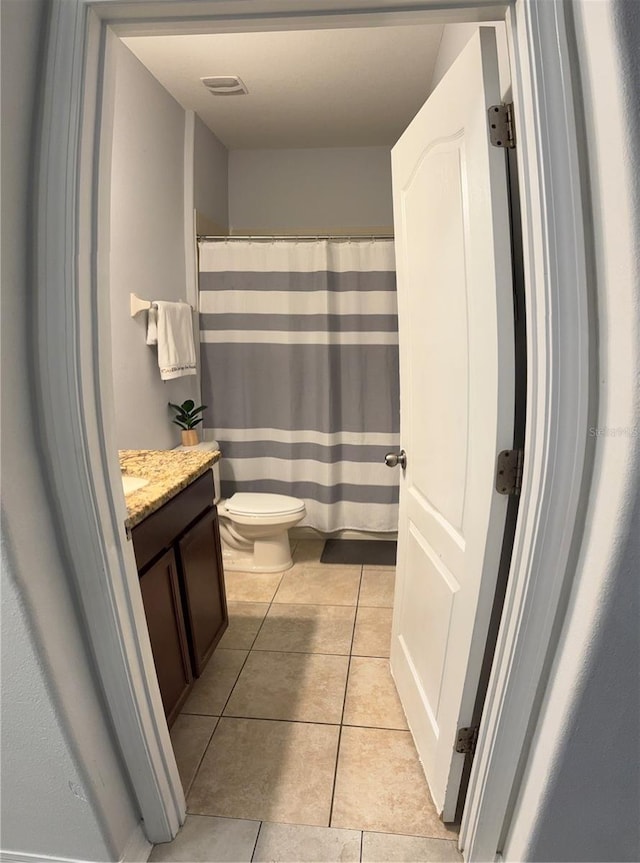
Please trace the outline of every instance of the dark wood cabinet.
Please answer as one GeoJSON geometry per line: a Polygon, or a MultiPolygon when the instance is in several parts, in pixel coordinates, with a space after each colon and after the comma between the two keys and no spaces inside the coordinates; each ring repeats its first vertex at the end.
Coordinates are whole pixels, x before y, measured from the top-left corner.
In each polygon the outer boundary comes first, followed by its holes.
{"type": "Polygon", "coordinates": [[[179,542],[179,555],[189,630],[191,634],[190,647],[194,673],[199,676],[227,627],[228,617],[223,575],[217,510],[213,507],[193,527],[189,529],[179,542]]]}
{"type": "Polygon", "coordinates": [[[132,529],[132,537],[150,638],[165,712],[169,726],[173,722],[190,690],[194,679],[200,675],[228,625],[228,618],[217,511],[213,501],[214,493],[212,475],[210,470],[132,529]]]}
{"type": "Polygon", "coordinates": [[[199,477],[132,529],[132,536],[137,567],[140,572],[164,550],[173,546],[189,526],[213,506],[214,488],[211,470],[199,477]]]}
{"type": "Polygon", "coordinates": [[[191,688],[193,677],[186,632],[182,610],[182,602],[175,555],[172,549],[150,566],[140,578],[140,585],[158,680],[167,721],[171,724],[178,713],[191,688]]]}

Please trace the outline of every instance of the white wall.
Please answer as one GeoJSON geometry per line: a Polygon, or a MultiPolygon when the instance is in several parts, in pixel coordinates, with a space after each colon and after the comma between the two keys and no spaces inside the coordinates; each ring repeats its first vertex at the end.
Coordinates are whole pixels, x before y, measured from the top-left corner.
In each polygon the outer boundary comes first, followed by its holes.
{"type": "Polygon", "coordinates": [[[36,420],[32,412],[28,367],[33,346],[29,327],[32,309],[28,263],[31,251],[28,200],[30,189],[33,109],[39,62],[43,55],[40,39],[45,3],[41,0],[4,0],[0,6],[2,42],[2,310],[2,437],[1,470],[3,499],[2,534],[2,793],[1,844],[3,852],[30,856],[34,861],[60,857],[84,861],[120,860],[131,837],[137,835],[139,815],[133,805],[92,674],[66,578],[64,553],[58,542],[54,512],[40,467],[36,420]]]}
{"type": "Polygon", "coordinates": [[[504,860],[533,861],[640,861],[640,587],[640,393],[637,386],[640,361],[640,112],[637,95],[640,90],[640,70],[637,47],[640,42],[640,4],[629,1],[602,3],[580,0],[574,4],[578,64],[584,92],[585,138],[593,217],[593,275],[597,292],[599,352],[599,417],[591,438],[595,444],[595,462],[580,556],[559,645],[504,851],[504,860]]]}
{"type": "Polygon", "coordinates": [[[195,375],[163,383],[159,375],[156,348],[145,345],[146,313],[130,318],[129,295],[132,290],[144,299],[187,300],[184,217],[184,176],[185,112],[119,39],[111,40],[115,65],[115,91],[113,124],[112,163],[110,287],[111,305],[112,355],[117,447],[164,449],[179,443],[179,430],[173,425],[167,403],[198,397],[198,383],[195,375]]]}
{"type": "Polygon", "coordinates": [[[392,200],[390,154],[389,147],[359,148],[235,150],[229,153],[229,219],[232,232],[241,234],[262,231],[266,233],[323,233],[349,229],[364,231],[371,229],[392,231],[392,200]]]}
{"type": "MultiPolygon", "coordinates": [[[[470,23],[466,24],[451,24],[445,25],[435,63],[431,86],[431,93],[478,28],[479,24],[470,23]]],[[[496,30],[499,70],[502,98],[507,101],[510,97],[510,74],[505,22],[490,22],[481,24],[484,26],[493,26],[496,30]]]]}
{"type": "Polygon", "coordinates": [[[228,177],[228,150],[200,119],[196,115],[194,134],[194,197],[195,209],[209,220],[226,230],[229,222],[228,177]]]}

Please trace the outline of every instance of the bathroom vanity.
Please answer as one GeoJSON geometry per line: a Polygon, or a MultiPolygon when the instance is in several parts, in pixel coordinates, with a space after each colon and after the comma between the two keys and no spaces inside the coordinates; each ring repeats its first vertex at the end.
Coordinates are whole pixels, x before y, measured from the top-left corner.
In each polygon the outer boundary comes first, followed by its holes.
{"type": "Polygon", "coordinates": [[[161,451],[120,451],[120,461],[125,477],[147,479],[145,485],[125,495],[128,510],[127,529],[132,539],[149,633],[165,712],[169,726],[178,714],[196,678],[201,674],[228,625],[228,618],[217,511],[214,502],[214,487],[211,467],[219,457],[219,453],[161,451]]]}

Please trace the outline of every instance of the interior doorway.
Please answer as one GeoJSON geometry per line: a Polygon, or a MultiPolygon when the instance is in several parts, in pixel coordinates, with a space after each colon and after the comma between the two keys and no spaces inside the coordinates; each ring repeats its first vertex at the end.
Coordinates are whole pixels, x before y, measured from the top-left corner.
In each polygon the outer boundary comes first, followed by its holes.
{"type": "MultiPolygon", "coordinates": [[[[517,118],[525,140],[543,142],[525,151],[525,164],[520,166],[524,206],[523,217],[538,243],[539,248],[526,231],[528,250],[527,260],[531,279],[526,279],[532,290],[530,350],[537,365],[534,391],[537,398],[528,405],[533,416],[539,415],[542,405],[554,403],[553,413],[556,429],[552,448],[557,454],[558,448],[573,454],[567,461],[569,476],[554,476],[552,466],[557,463],[547,449],[548,441],[534,422],[529,424],[531,464],[538,465],[548,481],[542,482],[538,469],[534,472],[525,470],[523,491],[524,525],[518,533],[513,565],[517,576],[509,590],[510,598],[508,612],[510,621],[527,606],[538,615],[542,625],[532,634],[512,628],[502,634],[500,647],[501,669],[506,649],[518,648],[531,664],[532,673],[539,676],[543,671],[543,658],[538,662],[540,638],[548,638],[551,634],[545,629],[544,620],[550,618],[548,606],[558,602],[562,577],[553,579],[566,564],[565,549],[559,554],[557,545],[545,545],[545,536],[529,529],[535,522],[542,503],[545,514],[553,520],[555,525],[568,525],[565,535],[570,536],[578,502],[582,463],[575,453],[576,428],[585,427],[588,362],[584,361],[585,342],[566,334],[585,331],[586,299],[577,295],[569,315],[565,306],[557,307],[557,286],[553,276],[557,269],[542,266],[541,261],[547,255],[562,258],[563,266],[580,270],[583,261],[581,213],[563,206],[562,201],[574,201],[579,194],[579,179],[575,171],[565,169],[567,162],[559,171],[558,150],[573,151],[575,131],[571,114],[567,114],[565,102],[558,111],[558,100],[540,101],[535,84],[547,73],[562,66],[566,47],[562,13],[556,4],[549,4],[532,19],[523,4],[516,4],[513,13],[509,13],[511,45],[510,49],[515,71],[514,87],[522,97],[517,118]],[[568,193],[553,199],[558,202],[553,214],[547,213],[531,190],[536,180],[544,185],[553,183],[556,189],[563,186],[568,193]],[[554,115],[554,151],[546,149],[547,136],[536,133],[540,125],[546,126],[554,115]],[[561,378],[565,382],[567,391],[573,397],[562,405],[552,399],[561,378]],[[522,591],[523,578],[525,583],[538,579],[549,582],[550,591],[522,591]],[[550,244],[549,236],[555,236],[560,211],[564,220],[563,243],[550,244]],[[546,559],[548,566],[525,567],[522,561],[535,551],[537,564],[546,559]],[[544,27],[549,27],[559,37],[550,41],[538,37],[544,27]],[[557,311],[557,315],[543,313],[540,304],[542,296],[557,311]],[[550,335],[547,330],[547,323],[551,316],[557,328],[550,335]],[[540,374],[540,364],[553,370],[549,377],[540,374]],[[534,56],[537,62],[529,65],[524,61],[534,56]],[[532,268],[533,260],[541,264],[540,269],[532,268]],[[533,104],[538,108],[534,113],[528,113],[533,104]],[[559,356],[565,357],[567,362],[559,363],[559,356]],[[574,349],[577,343],[582,347],[582,352],[574,349]],[[544,157],[537,160],[540,150],[544,157]],[[567,232],[566,223],[572,227],[567,232]]],[[[151,708],[151,718],[158,709],[158,699],[150,692],[139,692],[135,685],[130,690],[129,683],[135,676],[134,671],[142,663],[150,667],[150,656],[139,645],[130,624],[141,611],[127,585],[134,575],[128,568],[131,564],[121,556],[122,539],[117,526],[122,514],[122,505],[115,500],[111,489],[115,487],[116,468],[104,437],[87,418],[87,412],[95,409],[97,416],[109,416],[109,394],[92,381],[84,378],[79,390],[68,390],[63,386],[49,389],[54,405],[67,404],[68,410],[48,410],[44,404],[45,428],[42,434],[54,436],[64,450],[64,441],[69,440],[68,459],[61,451],[58,465],[51,463],[52,483],[59,489],[61,501],[75,501],[78,495],[62,493],[63,488],[79,486],[93,499],[99,499],[95,509],[86,508],[84,529],[69,539],[71,555],[85,555],[94,546],[111,563],[107,568],[119,581],[123,606],[119,608],[103,601],[83,579],[80,571],[78,587],[87,618],[100,621],[90,635],[97,643],[95,654],[104,657],[107,664],[117,655],[122,680],[128,683],[121,687],[119,675],[111,675],[115,688],[112,699],[114,726],[119,729],[123,751],[131,753],[130,763],[139,763],[140,744],[144,743],[145,756],[162,768],[154,773],[154,781],[149,785],[146,780],[150,774],[142,768],[134,781],[140,800],[148,801],[142,806],[149,831],[158,837],[173,832],[180,819],[181,797],[175,795],[175,772],[161,754],[167,743],[160,724],[140,721],[132,730],[128,706],[131,692],[151,708]],[[58,425],[72,423],[70,433],[59,434],[58,425]],[[83,451],[88,457],[79,464],[75,456],[77,450],[83,451]],[[124,607],[130,623],[122,628],[121,617],[124,607]],[[106,517],[98,519],[92,517],[93,512],[104,512],[106,517]],[[85,397],[80,401],[74,399],[82,391],[85,397]],[[123,641],[127,648],[113,651],[113,647],[122,647],[123,641]],[[155,743],[149,747],[150,733],[155,743]],[[113,536],[107,542],[105,532],[113,536]]],[[[84,32],[85,24],[89,21],[88,40],[89,50],[87,55],[95,65],[84,68],[85,73],[72,78],[72,91],[84,93],[85,100],[69,100],[68,78],[55,75],[50,78],[45,113],[50,123],[45,123],[46,133],[55,144],[50,148],[45,147],[42,174],[44,184],[56,177],[62,182],[72,175],[80,183],[87,194],[78,196],[79,210],[69,211],[69,220],[59,229],[87,242],[91,248],[90,227],[95,225],[94,172],[85,168],[93,164],[94,138],[86,133],[88,126],[80,123],[77,113],[74,121],[69,121],[68,113],[82,103],[85,121],[96,107],[102,83],[100,76],[99,51],[102,22],[96,17],[88,18],[88,6],[81,5],[79,14],[65,10],[65,3],[55,9],[56,19],[67,18],[56,31],[55,51],[72,58],[85,49],[82,37],[74,44],[73,39],[84,32]],[[85,232],[76,233],[71,228],[77,217],[85,232]],[[79,146],[70,145],[70,136],[79,146]],[[69,45],[62,45],[66,38],[69,45]]],[[[526,703],[533,710],[533,704],[527,693],[531,688],[531,675],[527,676],[526,687],[520,677],[505,673],[490,693],[485,736],[480,740],[481,767],[474,770],[478,781],[472,779],[471,798],[472,805],[465,814],[467,849],[473,859],[483,859],[481,853],[494,855],[517,765],[517,746],[499,753],[490,745],[500,727],[510,723],[520,741],[526,736],[528,723],[521,706],[526,703]],[[491,797],[492,819],[482,821],[478,816],[486,802],[487,794],[491,797]],[[519,703],[518,717],[508,709],[511,703],[519,703]],[[519,691],[522,698],[503,699],[507,690],[513,695],[519,691]]],[[[55,350],[42,356],[43,364],[40,370],[49,379],[65,381],[69,378],[59,366],[68,360],[55,338],[55,332],[75,331],[79,328],[89,338],[82,344],[89,357],[88,368],[94,361],[92,337],[94,326],[92,305],[76,292],[79,284],[92,284],[92,268],[87,269],[81,254],[81,265],[76,278],[70,282],[60,270],[57,259],[42,264],[41,271],[49,274],[47,286],[49,299],[56,299],[57,315],[48,315],[39,320],[39,327],[43,333],[51,330],[52,339],[43,337],[42,344],[55,346],[55,350]],[[67,326],[61,325],[58,316],[72,315],[67,326]],[[62,372],[56,378],[56,369],[62,372]]],[[[49,227],[56,224],[55,209],[61,198],[53,190],[39,214],[39,229],[45,236],[49,227]]],[[[62,512],[67,524],[74,524],[78,514],[70,506],[73,513],[62,512]]],[[[52,246],[43,242],[41,255],[48,259],[52,246]]],[[[108,3],[101,5],[101,12],[108,16],[108,3]]],[[[247,24],[234,20],[231,26],[238,28],[247,24]]],[[[105,369],[101,369],[97,379],[104,381],[105,369]]],[[[578,274],[572,284],[584,284],[578,274]]],[[[102,258],[97,269],[102,272],[105,264],[102,258]]],[[[78,356],[68,366],[76,369],[78,356]]],[[[64,273],[77,271],[71,265],[64,273]]],[[[555,80],[564,81],[563,75],[558,74],[555,80]]],[[[73,69],[80,69],[83,65],[79,62],[73,69]]],[[[43,399],[49,398],[45,387],[43,399]]],[[[67,247],[73,252],[74,242],[67,247]]],[[[95,558],[95,552],[90,552],[90,559],[95,558]]],[[[230,26],[227,19],[221,26],[230,26]]],[[[216,12],[225,11],[218,6],[216,12]]],[[[263,10],[257,10],[258,17],[263,10]]]]}
{"type": "MultiPolygon", "coordinates": [[[[162,63],[162,72],[165,78],[165,80],[170,77],[170,63],[161,61],[161,56],[149,48],[149,40],[146,36],[143,40],[128,40],[128,44],[135,48],[141,43],[143,47],[141,50],[144,57],[152,59],[149,62],[152,69],[157,69],[159,63],[162,63]]],[[[249,223],[254,224],[258,224],[259,233],[263,235],[267,230],[259,224],[256,218],[249,223]]],[[[504,91],[509,89],[509,82],[502,81],[500,90],[504,91]]],[[[165,37],[162,41],[165,50],[169,51],[170,56],[169,46],[165,37]]],[[[465,29],[463,34],[464,39],[469,38],[469,31],[465,29]]],[[[501,95],[497,91],[494,98],[499,99],[501,95]]],[[[308,229],[307,225],[301,225],[302,230],[308,229]]],[[[243,73],[245,79],[250,80],[247,75],[243,73]]],[[[506,53],[506,44],[503,51],[506,53]]],[[[238,46],[237,39],[234,44],[238,46]]],[[[262,425],[269,425],[267,422],[262,425]]],[[[454,733],[455,729],[450,732],[454,733]]],[[[210,401],[207,397],[206,401],[210,401]]],[[[178,86],[174,84],[174,87],[178,86]]]]}

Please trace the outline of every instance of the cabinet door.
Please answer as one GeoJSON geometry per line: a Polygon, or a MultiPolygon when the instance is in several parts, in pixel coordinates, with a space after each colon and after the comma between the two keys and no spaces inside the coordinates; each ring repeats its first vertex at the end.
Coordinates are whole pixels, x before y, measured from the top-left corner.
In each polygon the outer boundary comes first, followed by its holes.
{"type": "Polygon", "coordinates": [[[190,644],[194,673],[199,676],[228,625],[228,619],[217,512],[215,505],[179,540],[179,550],[185,596],[186,613],[190,637],[190,644]]]}
{"type": "Polygon", "coordinates": [[[140,584],[154,660],[166,717],[169,725],[173,722],[189,692],[193,681],[181,601],[175,554],[171,549],[140,577],[140,584]]]}

